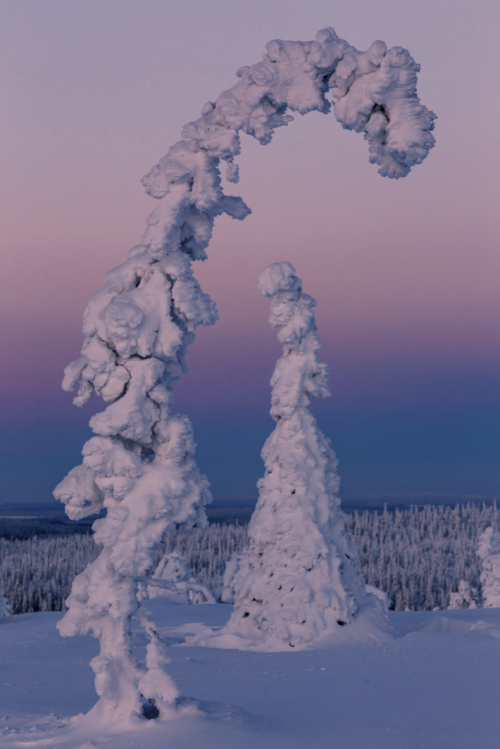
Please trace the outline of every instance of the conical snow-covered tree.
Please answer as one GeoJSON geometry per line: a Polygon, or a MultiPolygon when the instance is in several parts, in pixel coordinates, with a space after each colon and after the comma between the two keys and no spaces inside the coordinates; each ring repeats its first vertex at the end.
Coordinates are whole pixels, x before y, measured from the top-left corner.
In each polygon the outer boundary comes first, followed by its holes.
{"type": "Polygon", "coordinates": [[[11,607],[5,595],[5,588],[0,587],[0,618],[5,618],[11,615],[11,607]]]}
{"type": "Polygon", "coordinates": [[[464,580],[460,580],[458,586],[458,590],[450,593],[450,597],[448,609],[450,610],[467,609],[473,609],[477,608],[477,604],[475,598],[476,591],[472,589],[470,583],[464,580]]]}
{"type": "Polygon", "coordinates": [[[491,527],[488,527],[482,534],[479,540],[477,553],[482,562],[482,569],[480,577],[483,607],[494,608],[500,607],[500,532],[496,531],[491,527]]]}
{"type": "Polygon", "coordinates": [[[198,325],[211,325],[218,319],[215,306],[193,277],[192,260],[204,260],[216,216],[224,213],[241,220],[251,212],[240,198],[223,195],[219,166],[225,160],[227,181],[238,182],[238,168],[234,161],[240,150],[239,130],[253,136],[263,145],[270,143],[274,130],[294,119],[286,111],[327,113],[333,108],[326,95],[332,93],[335,116],[344,128],[363,133],[369,144],[370,162],[378,164],[380,174],[396,179],[407,175],[411,167],[422,162],[434,144],[432,132],[435,115],[420,104],[416,91],[418,66],[406,50],[377,41],[365,52],[360,52],[326,28],[310,42],[271,41],[262,62],[239,69],[237,83],[203,108],[201,117],[183,128],[181,138],[142,181],[149,195],[158,200],[140,244],[130,250],[128,260],[108,273],[104,288],[91,297],[84,318],[82,357],[66,367],[63,388],[70,391],[80,382],[75,404],[82,406],[95,393],[111,404],[89,422],[96,436],[85,443],[83,464],[73,469],[55,490],[55,496],[65,503],[69,518],[78,519],[106,508],[107,516],[95,523],[95,541],[104,548],[98,559],[76,578],[67,603],[69,610],[59,625],[63,636],[91,633],[100,639],[101,655],[92,661],[100,700],[97,708],[107,720],[148,710],[153,700],[160,714],[167,714],[178,693],[162,669],[164,657],[153,627],[142,618],[151,638],[145,667],[139,667],[130,653],[130,619],[139,606],[138,592],[154,562],[156,549],[165,531],[177,523],[205,524],[204,504],[209,500],[208,483],[196,468],[191,425],[186,417],[172,413],[172,393],[186,369],[185,354],[198,325]]]}
{"type": "Polygon", "coordinates": [[[283,345],[283,356],[278,360],[272,379],[272,403],[271,414],[277,423],[262,451],[266,474],[259,482],[259,499],[249,526],[249,549],[239,557],[238,569],[232,582],[235,610],[222,635],[233,634],[241,637],[244,642],[236,645],[268,649],[308,646],[323,638],[335,637],[345,625],[351,625],[360,614],[365,614],[365,635],[379,636],[388,629],[382,609],[375,596],[367,594],[365,584],[357,571],[357,553],[346,533],[338,492],[337,460],[328,440],[320,431],[309,409],[310,399],[328,397],[327,365],[319,361],[317,353],[321,346],[315,323],[315,299],[302,292],[302,285],[289,261],[273,264],[261,273],[258,286],[261,293],[271,299],[270,325],[279,329],[278,338],[283,345]]]}
{"type": "Polygon", "coordinates": [[[211,603],[217,603],[208,587],[196,581],[191,571],[187,566],[186,559],[176,551],[165,555],[158,565],[147,587],[147,594],[148,598],[165,597],[175,602],[188,604],[211,603]]]}

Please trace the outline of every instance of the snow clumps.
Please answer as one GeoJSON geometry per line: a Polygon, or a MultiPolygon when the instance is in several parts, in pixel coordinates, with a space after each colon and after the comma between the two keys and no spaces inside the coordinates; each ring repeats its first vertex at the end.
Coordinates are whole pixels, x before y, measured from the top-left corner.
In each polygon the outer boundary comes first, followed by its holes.
{"type": "Polygon", "coordinates": [[[484,531],[479,540],[477,553],[482,562],[482,571],[480,577],[483,607],[488,608],[496,608],[500,607],[500,532],[495,531],[491,526],[484,531]]]}
{"type": "Polygon", "coordinates": [[[278,360],[272,379],[272,416],[278,424],[264,445],[262,453],[266,468],[265,475],[259,482],[259,499],[249,526],[249,549],[237,557],[237,569],[231,582],[235,607],[231,619],[221,632],[199,644],[269,650],[304,648],[320,641],[343,639],[358,618],[364,620],[356,629],[356,638],[386,637],[388,629],[384,606],[375,596],[368,593],[357,569],[357,553],[346,533],[338,492],[337,460],[328,440],[319,430],[309,409],[310,399],[329,396],[327,365],[318,360],[317,353],[321,346],[315,323],[315,299],[302,292],[302,285],[289,261],[273,264],[261,273],[258,286],[261,293],[271,299],[270,325],[279,329],[278,338],[283,345],[283,356],[278,360]]]}

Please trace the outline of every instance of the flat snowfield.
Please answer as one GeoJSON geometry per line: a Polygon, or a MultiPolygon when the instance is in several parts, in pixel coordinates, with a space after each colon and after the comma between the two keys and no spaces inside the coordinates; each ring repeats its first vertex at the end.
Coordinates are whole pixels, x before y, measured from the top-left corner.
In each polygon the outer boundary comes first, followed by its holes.
{"type": "MultiPolygon", "coordinates": [[[[90,637],[61,638],[55,627],[61,613],[24,614],[0,621],[0,747],[54,747],[72,749],[228,749],[500,749],[500,609],[488,609],[390,614],[397,638],[381,643],[344,645],[331,648],[287,653],[267,653],[182,646],[186,636],[198,632],[202,624],[217,627],[225,623],[232,608],[225,605],[176,606],[157,599],[147,602],[172,657],[168,669],[183,696],[177,715],[169,720],[136,720],[125,726],[104,727],[86,719],[70,717],[89,711],[96,699],[89,661],[98,653],[98,643],[90,637]]],[[[140,659],[145,645],[138,631],[134,642],[140,659]]]]}

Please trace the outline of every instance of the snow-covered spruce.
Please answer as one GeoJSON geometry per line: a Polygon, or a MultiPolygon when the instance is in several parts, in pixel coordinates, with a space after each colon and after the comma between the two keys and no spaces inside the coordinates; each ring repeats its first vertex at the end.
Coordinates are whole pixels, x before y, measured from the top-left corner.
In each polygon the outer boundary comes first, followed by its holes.
{"type": "Polygon", "coordinates": [[[177,523],[205,524],[204,504],[209,500],[208,483],[196,468],[191,427],[186,417],[171,414],[172,392],[186,368],[184,355],[198,325],[211,325],[218,319],[215,306],[193,277],[191,261],[205,259],[215,217],[223,212],[242,220],[250,211],[240,198],[223,195],[218,164],[225,160],[227,181],[238,181],[238,168],[233,161],[240,151],[239,130],[267,145],[275,129],[293,119],[286,112],[327,111],[332,107],[325,97],[330,88],[335,99],[335,114],[343,127],[364,133],[370,147],[370,160],[378,164],[381,175],[397,178],[406,175],[412,166],[421,162],[433,145],[433,114],[420,104],[416,92],[417,66],[407,51],[376,42],[363,54],[338,38],[332,29],[323,29],[313,42],[270,41],[263,62],[238,70],[239,82],[203,107],[201,118],[184,126],[181,138],[142,181],[148,193],[159,201],[140,244],[131,250],[127,261],[107,274],[105,286],[90,299],[84,318],[82,357],[66,367],[63,388],[69,392],[80,382],[75,404],[82,406],[95,392],[111,405],[89,422],[96,436],[83,446],[84,464],[73,469],[55,490],[55,496],[66,504],[68,516],[78,519],[107,507],[107,517],[96,522],[95,541],[104,547],[100,557],[76,578],[59,631],[64,635],[92,633],[101,640],[101,656],[93,661],[100,710],[106,719],[142,712],[144,699],[155,701],[161,715],[176,698],[176,690],[162,671],[157,639],[152,636],[146,671],[138,667],[130,653],[130,618],[138,608],[137,587],[151,567],[160,540],[167,529],[177,523]]]}
{"type": "Polygon", "coordinates": [[[328,366],[318,360],[317,353],[321,346],[315,323],[315,300],[302,292],[301,282],[290,262],[273,263],[259,277],[259,291],[271,300],[270,325],[279,329],[278,338],[283,345],[283,355],[277,363],[272,379],[272,403],[271,414],[278,424],[261,452],[266,466],[265,476],[259,482],[259,499],[249,526],[249,548],[238,559],[238,568],[231,584],[234,594],[234,614],[219,636],[221,645],[262,649],[284,649],[309,646],[321,639],[336,637],[345,625],[351,625],[357,617],[364,614],[364,636],[380,636],[388,629],[383,609],[376,596],[368,594],[357,569],[357,553],[347,535],[338,497],[339,478],[336,472],[337,460],[328,440],[320,431],[309,409],[310,399],[329,395],[327,384],[328,366]]]}
{"type": "Polygon", "coordinates": [[[5,595],[5,588],[0,587],[0,618],[5,618],[11,615],[11,607],[5,595]]]}
{"type": "Polygon", "coordinates": [[[365,584],[365,589],[368,594],[376,597],[381,605],[384,611],[388,611],[394,608],[394,603],[390,597],[383,591],[375,586],[369,584],[365,584]]]}
{"type": "Polygon", "coordinates": [[[489,526],[482,534],[479,540],[477,553],[482,563],[482,571],[480,576],[482,597],[482,605],[486,608],[495,608],[500,607],[500,533],[489,526]]]}
{"type": "Polygon", "coordinates": [[[477,590],[473,590],[468,582],[464,580],[459,580],[458,591],[450,593],[450,602],[448,608],[450,610],[477,608],[477,590]]]}
{"type": "Polygon", "coordinates": [[[164,555],[154,572],[145,590],[145,597],[151,598],[164,597],[174,602],[183,604],[216,603],[215,599],[208,587],[196,581],[187,565],[186,560],[182,555],[175,551],[164,555]]]}

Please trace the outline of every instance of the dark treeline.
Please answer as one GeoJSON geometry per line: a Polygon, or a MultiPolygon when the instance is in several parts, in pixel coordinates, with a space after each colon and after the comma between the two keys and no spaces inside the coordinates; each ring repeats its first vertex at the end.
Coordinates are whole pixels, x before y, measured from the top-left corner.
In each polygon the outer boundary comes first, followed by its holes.
{"type": "MultiPolygon", "coordinates": [[[[393,601],[396,610],[429,610],[448,607],[451,593],[457,591],[460,580],[469,582],[480,604],[480,565],[476,553],[479,536],[488,525],[500,531],[500,513],[496,506],[470,505],[412,507],[392,512],[362,511],[346,515],[346,527],[359,553],[361,574],[367,582],[384,590],[393,601]]],[[[74,578],[98,554],[91,535],[80,533],[58,535],[59,528],[55,534],[45,536],[0,538],[0,586],[4,586],[14,613],[61,610],[74,578]]],[[[247,526],[235,524],[212,524],[205,530],[181,528],[167,533],[161,554],[177,550],[184,556],[196,579],[214,588],[220,585],[226,562],[234,552],[243,551],[247,542],[247,526]]]]}
{"type": "Polygon", "coordinates": [[[78,522],[72,522],[64,518],[34,518],[0,517],[0,538],[25,540],[35,537],[45,537],[57,535],[67,535],[91,533],[92,529],[92,523],[84,521],[78,522]]]}

